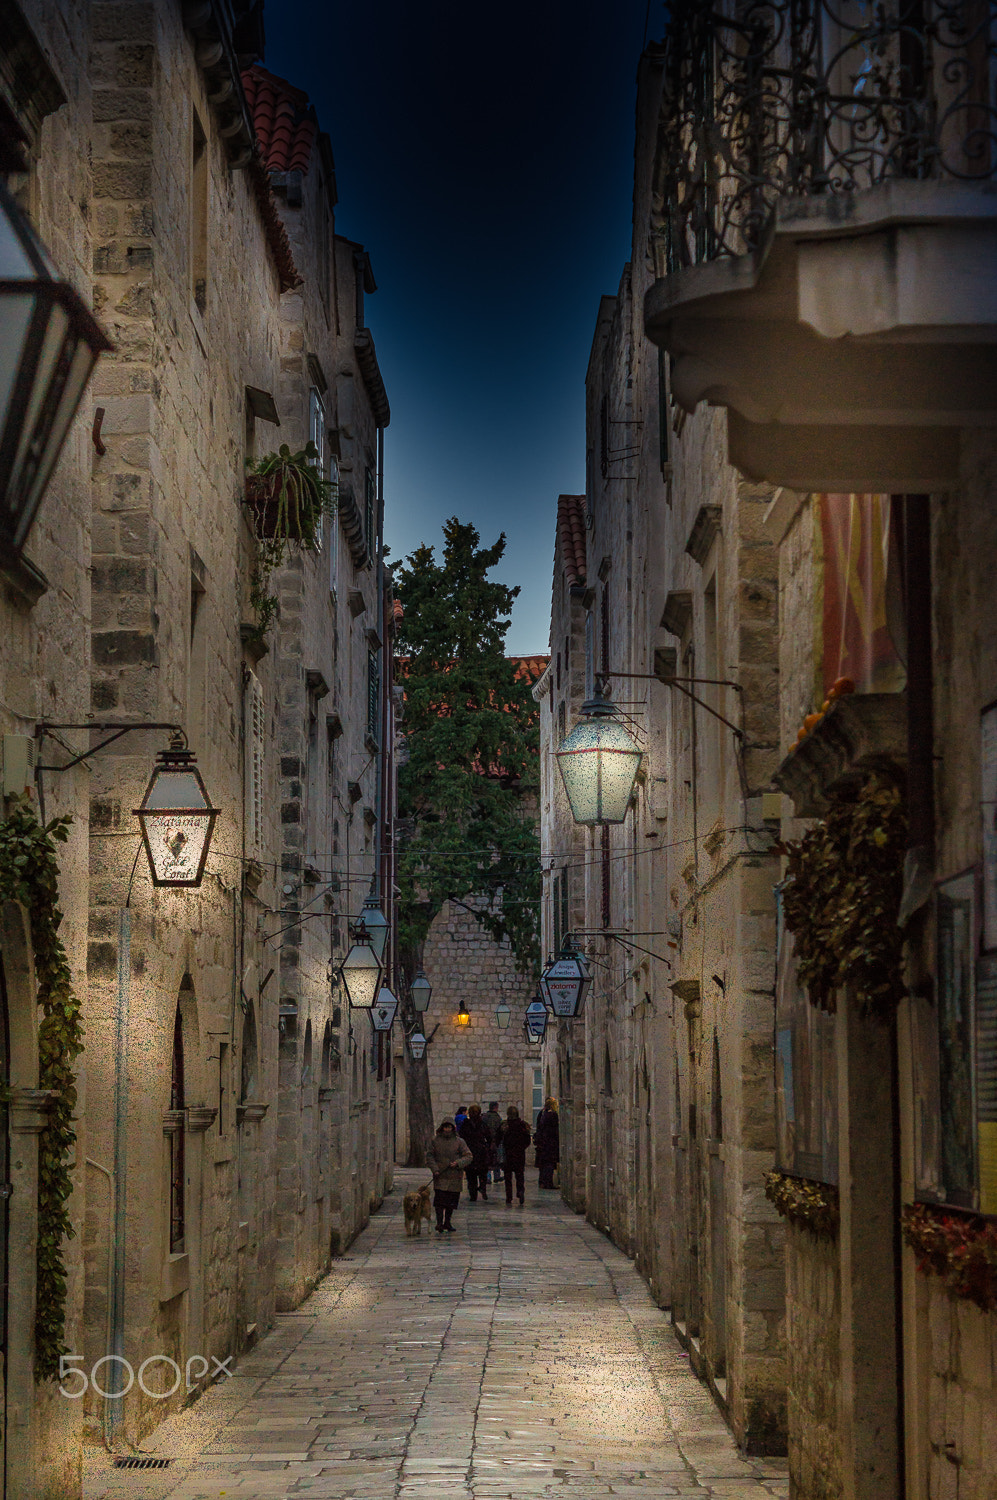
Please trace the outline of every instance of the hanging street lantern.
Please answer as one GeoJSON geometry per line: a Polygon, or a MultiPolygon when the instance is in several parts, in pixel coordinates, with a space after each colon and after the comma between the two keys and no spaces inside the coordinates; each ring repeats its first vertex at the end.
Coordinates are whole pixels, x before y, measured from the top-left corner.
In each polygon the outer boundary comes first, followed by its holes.
{"type": "MultiPolygon", "coordinates": [[[[0,391],[0,555],[15,561],[20,555],[69,428],[99,354],[113,347],[80,297],[58,274],[34,230],[6,188],[0,183],[0,391]]],[[[167,880],[157,884],[197,884],[167,880]]]]}
{"type": "Polygon", "coordinates": [[[540,984],[541,993],[554,1015],[559,1018],[574,1018],[578,1016],[592,980],[583,954],[567,939],[556,959],[548,964],[541,977],[540,984]]]}
{"type": "Polygon", "coordinates": [[[526,1009],[524,1020],[524,1027],[529,1042],[538,1044],[544,1040],[548,1019],[548,1011],[538,994],[526,1009]]]}
{"type": "Polygon", "coordinates": [[[140,807],[134,811],[138,818],[154,887],[195,888],[200,885],[218,810],[211,806],[193,753],[187,749],[186,737],[180,732],[171,735],[170,748],[157,754],[157,761],[140,807]]]}
{"type": "Polygon", "coordinates": [[[459,1006],[458,1012],[454,1018],[454,1021],[457,1026],[465,1027],[470,1024],[470,1016],[465,1003],[462,999],[459,1006]]]}
{"type": "Polygon", "coordinates": [[[426,1037],[420,1030],[410,1034],[408,1040],[409,1048],[411,1055],[414,1060],[421,1060],[425,1054],[427,1043],[426,1037]]]}
{"type": "Polygon", "coordinates": [[[379,960],[383,962],[389,928],[389,924],[382,911],[378,899],[372,895],[364,900],[359,920],[366,929],[371,947],[379,960]]]}
{"type": "Polygon", "coordinates": [[[432,985],[421,967],[417,972],[409,988],[409,995],[411,1004],[414,1011],[421,1014],[425,1012],[428,1008],[432,992],[432,985]]]}
{"type": "Polygon", "coordinates": [[[382,966],[369,940],[365,926],[361,921],[353,930],[353,943],[340,968],[340,978],[346,990],[352,1008],[371,1010],[377,999],[381,985],[382,966]]]}
{"type": "Polygon", "coordinates": [[[387,1032],[391,1029],[398,1007],[398,1001],[388,987],[382,987],[370,1012],[372,1024],[375,1032],[387,1032]]]}
{"type": "Polygon", "coordinates": [[[554,752],[575,823],[586,826],[622,823],[625,819],[643,753],[616,715],[613,704],[597,689],[592,698],[582,705],[583,718],[554,752]]]}
{"type": "Polygon", "coordinates": [[[503,1030],[508,1028],[511,1020],[512,1012],[509,1006],[502,1000],[497,1007],[494,1013],[497,1026],[503,1030]]]}

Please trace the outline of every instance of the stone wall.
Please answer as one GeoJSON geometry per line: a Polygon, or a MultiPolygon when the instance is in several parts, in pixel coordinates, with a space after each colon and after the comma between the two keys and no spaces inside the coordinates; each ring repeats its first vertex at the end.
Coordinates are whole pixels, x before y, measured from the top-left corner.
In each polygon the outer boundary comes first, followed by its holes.
{"type": "Polygon", "coordinates": [[[841,1449],[839,1432],[840,1378],[840,1279],[837,1241],[819,1240],[803,1227],[789,1226],[786,1232],[786,1335],[788,1352],[787,1407],[792,1494],[820,1500],[839,1500],[842,1483],[841,1449]]]}
{"type": "Polygon", "coordinates": [[[423,1022],[427,1037],[437,1028],[427,1052],[434,1116],[437,1122],[462,1104],[481,1103],[484,1110],[496,1099],[501,1113],[513,1103],[532,1125],[531,1100],[527,1093],[526,1070],[541,1065],[540,1049],[523,1041],[522,1016],[534,993],[536,980],[518,973],[509,944],[497,944],[469,912],[456,903],[448,903],[431,927],[424,950],[424,969],[433,986],[432,1002],[423,1022]],[[500,1030],[493,1014],[501,999],[512,1009],[509,1028],[500,1030]],[[470,1022],[462,1027],[454,1021],[462,1000],[470,1013],[470,1022]]]}

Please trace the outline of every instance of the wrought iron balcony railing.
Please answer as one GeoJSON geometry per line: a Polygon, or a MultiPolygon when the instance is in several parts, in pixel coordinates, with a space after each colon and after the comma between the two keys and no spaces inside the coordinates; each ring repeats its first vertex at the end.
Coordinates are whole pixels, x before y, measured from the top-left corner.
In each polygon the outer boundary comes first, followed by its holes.
{"type": "Polygon", "coordinates": [[[997,0],[717,0],[672,0],[663,51],[663,95],[658,138],[654,207],[659,275],[754,248],[763,241],[780,199],[854,193],[891,179],[987,180],[997,175],[997,0]]]}

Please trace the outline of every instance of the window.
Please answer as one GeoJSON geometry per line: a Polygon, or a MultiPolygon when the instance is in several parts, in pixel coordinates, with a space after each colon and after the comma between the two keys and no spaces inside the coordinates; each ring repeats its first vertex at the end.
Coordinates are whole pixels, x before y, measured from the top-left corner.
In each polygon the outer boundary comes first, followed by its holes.
{"type": "Polygon", "coordinates": [[[259,679],[250,671],[246,671],[243,701],[244,723],[244,838],[246,858],[260,859],[263,838],[264,730],[265,721],[263,695],[259,679]]]}
{"type": "Polygon", "coordinates": [[[207,304],[208,248],[208,164],[207,141],[204,129],[196,113],[192,111],[190,198],[190,242],[191,298],[199,313],[204,316],[207,304]]]}
{"type": "Polygon", "coordinates": [[[338,595],[339,573],[339,515],[338,508],[339,486],[339,465],[337,456],[331,455],[329,477],[333,485],[334,513],[331,519],[328,551],[329,557],[329,585],[330,593],[334,598],[338,595]]]}
{"type": "MultiPolygon", "coordinates": [[[[309,389],[309,439],[316,451],[315,466],[321,478],[327,478],[326,438],[326,422],[324,405],[319,390],[314,386],[309,389]]],[[[322,551],[324,537],[324,517],[320,517],[315,534],[316,550],[322,551]]]]}
{"type": "Polygon", "coordinates": [[[586,612],[585,629],[585,699],[591,699],[594,693],[595,662],[594,623],[594,616],[592,610],[586,612]]]}
{"type": "Polygon", "coordinates": [[[600,406],[600,470],[603,478],[607,477],[609,464],[609,436],[608,395],[603,395],[600,406]]]}
{"type": "Polygon", "coordinates": [[[601,663],[600,669],[603,676],[607,678],[610,668],[610,592],[608,576],[603,583],[600,604],[601,663]]]}
{"type": "Polygon", "coordinates": [[[560,906],[560,922],[562,937],[566,937],[570,929],[569,892],[569,868],[565,865],[561,875],[560,906]]]}
{"type": "Polygon", "coordinates": [[[368,691],[367,714],[367,735],[376,744],[379,740],[379,714],[380,686],[379,655],[375,649],[368,649],[368,691]]]}
{"type": "MultiPolygon", "coordinates": [[[[776,1165],[779,1170],[798,1177],[834,1184],[838,1181],[838,1098],[834,1016],[814,1006],[798,980],[793,936],[782,919],[782,892],[777,889],[776,1057],[775,1061],[776,1165]]],[[[714,1137],[719,1140],[722,1118],[715,1102],[720,1098],[719,1049],[714,1058],[714,1137]]]]}
{"type": "Polygon", "coordinates": [[[561,916],[561,885],[562,877],[559,872],[553,876],[551,907],[553,948],[555,952],[560,950],[562,941],[561,916]]]}
{"type": "MultiPolygon", "coordinates": [[[[185,1252],[185,1195],[184,1126],[182,1122],[170,1135],[170,1220],[169,1245],[171,1254],[180,1254],[185,1252]]],[[[175,1112],[185,1110],[183,1028],[179,1004],[175,1016],[172,1058],[170,1109],[175,1112]]]]}
{"type": "Polygon", "coordinates": [[[365,470],[365,506],[364,521],[366,549],[368,558],[373,559],[375,552],[375,478],[373,470],[368,466],[365,470]]]}

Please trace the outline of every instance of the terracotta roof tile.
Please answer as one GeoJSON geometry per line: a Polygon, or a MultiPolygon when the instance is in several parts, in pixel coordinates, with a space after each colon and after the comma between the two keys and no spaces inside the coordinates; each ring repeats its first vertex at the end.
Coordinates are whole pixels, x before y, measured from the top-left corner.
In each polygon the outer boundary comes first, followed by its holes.
{"type": "Polygon", "coordinates": [[[254,125],[263,165],[268,172],[298,171],[307,173],[312,147],[317,134],[317,118],[306,93],[258,65],[254,65],[243,73],[242,80],[254,125]]]}
{"type": "Polygon", "coordinates": [[[515,664],[514,679],[530,683],[536,682],[546,669],[550,660],[549,656],[531,656],[509,657],[510,662],[515,664]]]}
{"type": "Polygon", "coordinates": [[[585,496],[561,494],[558,499],[557,528],[557,544],[569,585],[585,584],[587,575],[586,552],[585,496]]]}

